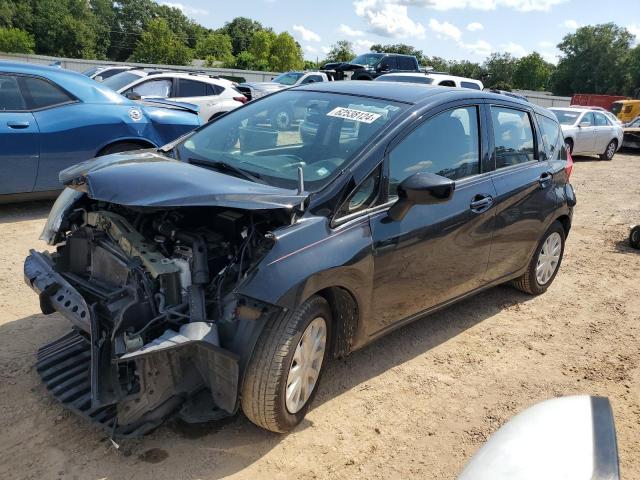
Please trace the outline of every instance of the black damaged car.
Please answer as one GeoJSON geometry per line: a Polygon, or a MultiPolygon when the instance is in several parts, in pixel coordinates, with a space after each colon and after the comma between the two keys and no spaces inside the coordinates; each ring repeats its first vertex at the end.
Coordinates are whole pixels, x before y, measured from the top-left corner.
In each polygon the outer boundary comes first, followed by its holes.
{"type": "Polygon", "coordinates": [[[486,92],[392,83],[337,82],[304,86],[268,96],[229,113],[162,149],[116,154],[85,162],[60,173],[66,188],[53,207],[41,237],[56,249],[52,254],[32,251],[24,265],[25,280],[39,295],[42,312],[62,314],[72,324],[69,333],[38,350],[37,369],[49,391],[67,407],[123,437],[144,434],[174,415],[195,423],[235,414],[239,408],[258,426],[285,433],[301,422],[318,388],[318,381],[329,359],[350,353],[393,329],[482,290],[508,281],[527,294],[542,294],[553,281],[559,269],[575,203],[561,130],[553,113],[523,101],[486,92]],[[274,110],[292,102],[306,109],[305,120],[294,130],[280,132],[265,122],[274,110]]]}

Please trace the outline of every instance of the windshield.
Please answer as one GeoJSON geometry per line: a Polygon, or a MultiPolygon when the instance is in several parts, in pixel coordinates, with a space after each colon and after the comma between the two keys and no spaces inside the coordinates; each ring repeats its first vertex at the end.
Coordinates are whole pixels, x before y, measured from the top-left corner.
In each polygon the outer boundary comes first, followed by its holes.
{"type": "Polygon", "coordinates": [[[114,90],[114,91],[118,91],[125,87],[137,79],[141,78],[141,76],[130,72],[122,72],[103,80],[102,84],[114,90]]]}
{"type": "Polygon", "coordinates": [[[564,110],[552,110],[552,111],[558,119],[559,123],[563,125],[574,125],[582,113],[578,111],[564,110]]]}
{"type": "Polygon", "coordinates": [[[276,76],[271,82],[279,83],[285,85],[293,85],[305,74],[297,72],[289,72],[276,76]]]}
{"type": "Polygon", "coordinates": [[[393,102],[356,96],[308,91],[285,91],[270,96],[230,112],[197,132],[176,147],[177,158],[184,161],[194,161],[201,164],[211,163],[214,168],[216,163],[223,162],[246,172],[269,184],[283,188],[294,189],[298,187],[298,168],[302,168],[305,190],[310,192],[319,190],[331,181],[371,137],[385,127],[406,105],[393,102]],[[293,119],[287,128],[282,125],[283,116],[293,119]]]}
{"type": "Polygon", "coordinates": [[[366,53],[368,54],[359,55],[349,63],[360,65],[370,66],[374,66],[385,55],[378,53],[366,53]]]}

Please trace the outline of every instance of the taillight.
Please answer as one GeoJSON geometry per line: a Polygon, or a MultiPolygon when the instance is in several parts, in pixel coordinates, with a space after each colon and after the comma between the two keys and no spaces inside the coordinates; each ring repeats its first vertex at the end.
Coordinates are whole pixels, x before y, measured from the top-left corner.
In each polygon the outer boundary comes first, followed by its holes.
{"type": "Polygon", "coordinates": [[[565,171],[567,175],[567,179],[569,179],[571,175],[574,163],[571,153],[567,150],[567,163],[565,169],[565,171]]]}
{"type": "Polygon", "coordinates": [[[241,104],[245,104],[247,102],[247,98],[243,95],[239,96],[237,96],[233,97],[234,100],[243,103],[241,104]]]}

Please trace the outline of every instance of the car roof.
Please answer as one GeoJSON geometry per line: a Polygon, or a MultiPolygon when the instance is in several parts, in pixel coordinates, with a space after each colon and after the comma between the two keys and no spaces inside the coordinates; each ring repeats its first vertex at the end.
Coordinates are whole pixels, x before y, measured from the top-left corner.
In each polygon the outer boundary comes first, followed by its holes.
{"type": "Polygon", "coordinates": [[[549,110],[554,111],[559,110],[568,111],[572,111],[580,113],[583,112],[593,112],[597,111],[587,107],[579,107],[572,106],[568,107],[550,107],[549,110]]]}
{"type": "Polygon", "coordinates": [[[195,79],[209,83],[222,86],[229,86],[230,81],[225,79],[213,77],[204,73],[196,72],[186,72],[169,70],[155,69],[150,70],[146,69],[132,69],[128,73],[140,74],[140,77],[159,76],[168,76],[174,78],[195,79]]]}
{"type": "Polygon", "coordinates": [[[117,103],[124,104],[132,102],[99,83],[80,73],[62,68],[16,62],[10,62],[0,61],[0,72],[5,73],[9,73],[38,76],[46,78],[55,83],[80,100],[86,103],[117,103]]]}
{"type": "Polygon", "coordinates": [[[435,86],[423,84],[403,82],[381,82],[358,80],[346,80],[348,81],[325,82],[311,84],[295,87],[289,90],[304,90],[372,97],[411,104],[417,104],[422,103],[437,95],[444,100],[453,100],[471,98],[506,101],[531,107],[537,112],[545,112],[546,109],[519,99],[494,93],[477,90],[458,88],[435,86]]]}

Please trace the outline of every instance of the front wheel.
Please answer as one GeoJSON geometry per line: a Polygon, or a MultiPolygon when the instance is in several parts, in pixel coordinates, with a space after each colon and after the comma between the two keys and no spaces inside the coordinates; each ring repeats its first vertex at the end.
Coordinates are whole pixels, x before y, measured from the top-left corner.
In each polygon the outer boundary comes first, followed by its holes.
{"type": "Polygon", "coordinates": [[[640,225],[635,225],[630,229],[629,238],[629,242],[632,247],[636,249],[640,249],[640,225]]]}
{"type": "Polygon", "coordinates": [[[525,273],[520,277],[514,280],[513,283],[516,288],[526,293],[537,295],[544,293],[554,280],[560,266],[563,256],[565,240],[565,232],[561,223],[556,220],[545,233],[537,247],[525,273]]]}
{"type": "Polygon", "coordinates": [[[270,431],[283,433],[291,430],[302,421],[315,395],[322,372],[328,356],[332,317],[330,308],[325,299],[319,296],[313,296],[292,313],[266,326],[259,339],[248,366],[241,394],[241,402],[243,413],[255,424],[270,431]]]}
{"type": "Polygon", "coordinates": [[[600,158],[604,160],[612,160],[617,150],[617,139],[616,141],[615,139],[610,141],[606,148],[604,153],[600,155],[600,158]]]}

